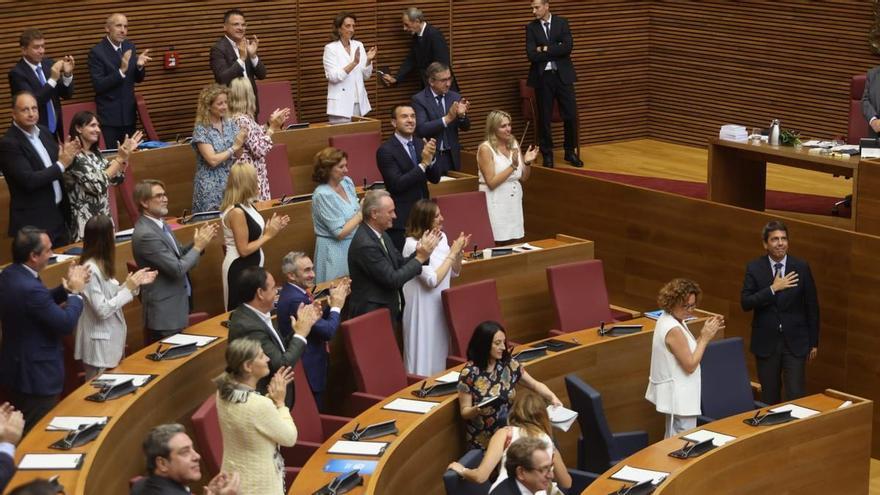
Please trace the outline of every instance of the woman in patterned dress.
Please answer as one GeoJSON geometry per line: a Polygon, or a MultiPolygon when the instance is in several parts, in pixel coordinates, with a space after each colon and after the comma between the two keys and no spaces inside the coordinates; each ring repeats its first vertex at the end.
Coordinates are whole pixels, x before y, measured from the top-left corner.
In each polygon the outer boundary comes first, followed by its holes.
{"type": "Polygon", "coordinates": [[[95,215],[102,214],[111,217],[109,202],[110,186],[122,183],[124,179],[124,172],[131,154],[142,141],[143,134],[139,130],[131,137],[126,136],[124,143],[107,143],[118,148],[117,156],[109,161],[100,153],[98,146],[101,130],[96,114],[88,111],[82,111],[75,114],[70,123],[69,136],[80,141],[82,151],[75,158],[72,164],[64,171],[63,181],[70,205],[70,215],[68,223],[71,242],[78,242],[82,240],[86,222],[95,215]]]}
{"type": "Polygon", "coordinates": [[[347,154],[343,151],[329,146],[316,154],[313,175],[313,180],[319,184],[313,192],[312,215],[316,239],[314,263],[317,283],[348,275],[347,254],[354,232],[363,219],[353,180],[347,176],[347,154]]]}
{"type": "Polygon", "coordinates": [[[228,87],[213,83],[203,88],[199,96],[195,124],[192,139],[192,145],[196,153],[197,165],[193,187],[193,213],[218,210],[223,196],[230,167],[244,151],[244,142],[247,136],[247,129],[239,130],[234,121],[227,117],[227,99],[228,87]]]}
{"type": "Polygon", "coordinates": [[[501,427],[506,426],[511,403],[516,394],[515,387],[521,379],[525,387],[537,393],[549,403],[558,406],[562,404],[555,394],[544,384],[532,378],[519,362],[513,359],[507,346],[505,331],[499,323],[492,321],[485,321],[478,325],[468,345],[467,353],[468,361],[460,373],[458,389],[460,411],[462,418],[466,420],[466,440],[469,449],[473,448],[486,449],[491,436],[501,427]],[[499,399],[482,407],[477,407],[482,401],[497,396],[499,399]]]}
{"type": "Polygon", "coordinates": [[[256,169],[259,183],[259,200],[267,200],[272,198],[269,185],[266,158],[273,145],[272,135],[280,130],[290,115],[290,108],[277,109],[272,113],[267,126],[262,126],[255,121],[256,103],[254,91],[248,78],[240,77],[230,81],[228,104],[231,117],[238,127],[247,131],[247,136],[244,142],[243,152],[239,160],[252,163],[256,169]]]}

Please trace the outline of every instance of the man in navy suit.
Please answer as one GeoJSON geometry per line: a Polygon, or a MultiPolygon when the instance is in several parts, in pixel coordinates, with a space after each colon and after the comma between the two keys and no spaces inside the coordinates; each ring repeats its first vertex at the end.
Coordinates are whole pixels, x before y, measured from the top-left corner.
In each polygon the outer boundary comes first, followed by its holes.
{"type": "Polygon", "coordinates": [[[39,125],[39,106],[35,97],[30,92],[20,92],[13,97],[12,125],[0,141],[0,168],[5,176],[10,195],[9,222],[9,236],[13,236],[23,227],[29,225],[45,229],[54,245],[66,245],[68,237],[66,224],[67,200],[61,185],[63,171],[69,166],[80,149],[80,141],[68,139],[61,148],[47,128],[39,125]]]}
{"type": "Polygon", "coordinates": [[[547,451],[551,448],[546,441],[538,438],[524,436],[511,443],[505,454],[505,468],[509,476],[491,491],[491,495],[533,495],[537,493],[549,492],[554,478],[553,465],[553,460],[547,451]]]}
{"type": "Polygon", "coordinates": [[[792,400],[805,395],[805,365],[817,357],[819,334],[819,310],[816,286],[809,265],[806,261],[787,255],[788,243],[788,229],[782,221],[771,221],[763,228],[763,243],[767,254],[752,261],[747,265],[741,296],[741,305],[744,311],[754,311],[752,324],[751,349],[756,358],[757,372],[762,388],[762,401],[769,404],[781,402],[780,389],[784,382],[785,400],[792,400]]]}
{"type": "MultiPolygon", "coordinates": [[[[427,86],[428,80],[426,73],[427,68],[434,62],[439,62],[451,68],[450,55],[448,45],[442,33],[435,27],[427,23],[423,12],[419,8],[411,7],[404,11],[402,17],[403,29],[412,35],[412,39],[410,49],[396,76],[386,74],[382,75],[383,81],[389,85],[393,85],[402,80],[412,72],[416,72],[421,89],[427,86]]],[[[452,86],[455,91],[459,91],[457,84],[453,77],[452,86]]]]}
{"type": "Polygon", "coordinates": [[[2,493],[15,472],[14,460],[15,448],[22,436],[25,423],[24,418],[21,412],[16,410],[8,403],[4,403],[0,408],[0,493],[2,493]]]}
{"type": "Polygon", "coordinates": [[[255,115],[259,115],[259,97],[256,84],[256,79],[265,79],[267,74],[266,67],[259,58],[257,53],[259,41],[256,35],[246,38],[246,30],[247,26],[243,12],[238,9],[230,9],[224,13],[224,36],[220,37],[210,49],[210,65],[216,82],[228,86],[232,80],[239,77],[246,76],[251,83],[257,103],[255,115]]]}
{"type": "Polygon", "coordinates": [[[397,105],[391,111],[391,122],[395,132],[388,140],[379,147],[376,153],[377,165],[396,208],[396,217],[388,233],[397,249],[402,251],[405,240],[405,227],[411,208],[419,199],[429,199],[428,181],[437,184],[440,180],[441,172],[435,164],[436,139],[426,141],[415,137],[416,121],[415,109],[408,105],[397,105]]]}
{"type": "MultiPolygon", "coordinates": [[[[329,307],[324,306],[321,318],[315,322],[307,338],[307,345],[301,358],[307,379],[319,409],[324,410],[323,393],[326,389],[327,373],[329,358],[329,343],[334,337],[340,322],[340,312],[350,291],[350,280],[346,278],[330,289],[329,300],[329,307]]],[[[315,284],[315,273],[313,263],[304,252],[290,252],[282,260],[282,270],[288,281],[283,285],[277,305],[277,320],[282,339],[289,339],[293,334],[291,319],[295,320],[297,311],[301,304],[308,305],[315,301],[312,294],[315,284]]]]}
{"type": "Polygon", "coordinates": [[[532,0],[532,9],[535,19],[526,26],[526,48],[528,57],[531,63],[528,78],[528,85],[534,88],[536,93],[540,130],[540,146],[544,166],[553,168],[553,142],[551,122],[554,100],[558,102],[564,125],[564,136],[565,160],[575,167],[582,167],[583,163],[576,152],[577,105],[574,84],[577,79],[570,56],[573,44],[573,40],[567,19],[550,14],[549,0],[532,0]]]}
{"type": "Polygon", "coordinates": [[[30,28],[23,31],[19,40],[23,58],[10,70],[8,77],[12,96],[23,91],[31,92],[37,100],[40,110],[39,123],[48,128],[50,132],[63,139],[63,121],[61,114],[60,98],[69,99],[74,93],[73,79],[74,59],[70,54],[57,62],[45,57],[45,40],[40,30],[30,28]]]}
{"type": "Polygon", "coordinates": [[[3,338],[0,344],[0,378],[11,394],[12,402],[23,412],[27,429],[32,428],[58,401],[64,382],[64,363],[62,338],[74,331],[83,308],[81,293],[89,278],[88,266],[71,265],[62,284],[52,290],[47,289],[39,278],[39,272],[47,266],[52,253],[52,243],[44,230],[26,226],[18,232],[12,243],[12,263],[0,273],[0,321],[3,331],[3,338]]]}
{"type": "Polygon", "coordinates": [[[137,120],[135,85],[143,81],[146,75],[145,66],[152,58],[148,56],[149,48],[138,54],[134,43],[127,38],[128,21],[124,14],[114,13],[108,17],[105,26],[107,36],[91,49],[88,59],[88,67],[95,93],[97,113],[105,143],[108,148],[114,148],[125,140],[126,135],[131,136],[135,132],[137,120]]]}
{"type": "Polygon", "coordinates": [[[461,170],[459,130],[466,131],[470,129],[470,121],[468,116],[469,102],[458,93],[450,89],[452,75],[448,66],[439,62],[433,62],[426,70],[429,86],[412,96],[412,105],[416,113],[416,137],[436,140],[437,146],[436,161],[435,165],[443,176],[450,170],[461,170]]]}

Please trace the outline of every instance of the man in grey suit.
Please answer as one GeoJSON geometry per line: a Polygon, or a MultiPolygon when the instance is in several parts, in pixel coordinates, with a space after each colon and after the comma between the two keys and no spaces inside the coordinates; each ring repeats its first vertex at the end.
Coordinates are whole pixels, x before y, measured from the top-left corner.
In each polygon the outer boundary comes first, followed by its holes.
{"type": "Polygon", "coordinates": [[[867,72],[866,81],[861,102],[862,110],[865,119],[868,124],[870,136],[876,138],[880,132],[880,66],[871,69],[867,72]]]}
{"type": "Polygon", "coordinates": [[[136,184],[133,196],[141,214],[135,225],[132,240],[132,247],[134,258],[139,267],[158,270],[158,275],[154,283],[143,287],[141,293],[146,328],[150,331],[153,340],[159,340],[179,332],[187,326],[192,290],[188,272],[197,265],[201,254],[216,234],[217,230],[216,222],[195,229],[193,243],[187,246],[180,245],[163,219],[168,214],[168,199],[162,181],[148,179],[136,184]]]}
{"type": "MultiPolygon", "coordinates": [[[[244,268],[238,279],[239,288],[243,299],[247,301],[231,312],[229,320],[229,342],[242,338],[248,338],[259,341],[263,351],[269,358],[270,374],[258,383],[258,391],[266,392],[270,377],[281,367],[294,366],[303,354],[307,345],[307,338],[313,326],[322,316],[319,302],[308,305],[300,304],[295,317],[291,316],[291,324],[294,334],[286,339],[282,337],[270,314],[273,309],[277,292],[274,277],[263,268],[258,266],[244,268]]],[[[292,408],[294,401],[294,387],[290,383],[285,401],[287,406],[292,408]]]]}

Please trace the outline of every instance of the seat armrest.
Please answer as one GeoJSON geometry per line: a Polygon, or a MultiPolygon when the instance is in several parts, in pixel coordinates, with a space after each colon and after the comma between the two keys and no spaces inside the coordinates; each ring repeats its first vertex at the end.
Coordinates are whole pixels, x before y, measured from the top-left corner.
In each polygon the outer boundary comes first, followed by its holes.
{"type": "Polygon", "coordinates": [[[701,426],[711,422],[715,421],[715,419],[708,416],[703,415],[699,415],[698,417],[697,415],[697,426],[701,426]]]}
{"type": "Polygon", "coordinates": [[[614,441],[616,456],[617,460],[627,457],[648,446],[648,435],[646,431],[631,431],[627,432],[613,433],[612,436],[614,441]]]}
{"type": "Polygon", "coordinates": [[[552,329],[550,330],[549,331],[549,335],[552,337],[556,337],[564,335],[566,333],[561,330],[556,329],[552,329]]]}
{"type": "Polygon", "coordinates": [[[611,309],[612,313],[622,313],[627,315],[627,319],[633,319],[641,317],[642,313],[638,311],[628,308],[611,304],[609,304],[609,308],[611,309]]]}
{"type": "Polygon", "coordinates": [[[354,416],[363,412],[386,398],[378,395],[361,392],[353,392],[351,396],[351,402],[350,406],[354,416]]]}
{"type": "Polygon", "coordinates": [[[319,415],[325,439],[341,429],[353,419],[347,417],[323,414],[319,415]]]}
{"type": "Polygon", "coordinates": [[[576,469],[567,469],[572,479],[572,486],[566,492],[570,494],[581,494],[591,483],[597,479],[600,475],[595,473],[576,469]]]}
{"type": "Polygon", "coordinates": [[[284,466],[303,467],[310,457],[316,453],[320,446],[320,443],[305,441],[299,441],[292,447],[281,447],[280,451],[284,460],[284,466]]]}
{"type": "Polygon", "coordinates": [[[427,377],[415,374],[413,374],[407,373],[407,382],[409,386],[427,379],[427,377]]]}

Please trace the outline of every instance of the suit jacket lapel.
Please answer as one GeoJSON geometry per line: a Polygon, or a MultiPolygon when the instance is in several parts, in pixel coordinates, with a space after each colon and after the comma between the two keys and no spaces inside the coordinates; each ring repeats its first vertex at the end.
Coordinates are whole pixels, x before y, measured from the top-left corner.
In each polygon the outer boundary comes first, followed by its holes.
{"type": "Polygon", "coordinates": [[[153,221],[148,218],[143,218],[143,221],[147,222],[150,227],[158,234],[163,241],[172,251],[178,258],[180,258],[179,251],[180,251],[179,246],[172,244],[172,239],[170,239],[168,234],[153,221]]]}

